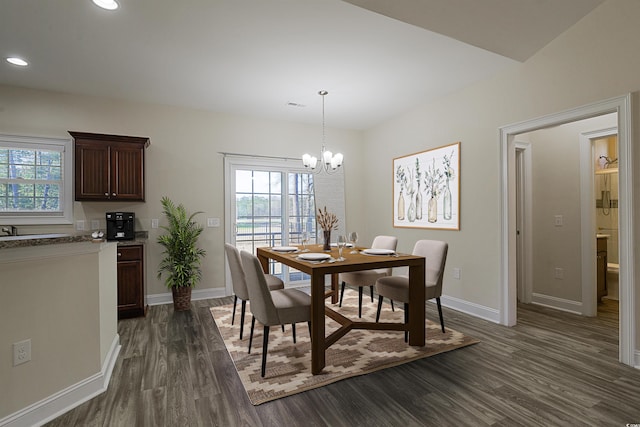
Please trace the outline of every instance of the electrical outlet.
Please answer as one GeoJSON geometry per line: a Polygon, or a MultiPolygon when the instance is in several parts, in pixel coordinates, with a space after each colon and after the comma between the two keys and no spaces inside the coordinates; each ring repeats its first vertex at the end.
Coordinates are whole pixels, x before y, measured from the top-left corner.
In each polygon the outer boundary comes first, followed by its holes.
{"type": "Polygon", "coordinates": [[[220,225],[220,218],[207,218],[207,227],[219,227],[220,225]]]}
{"type": "Polygon", "coordinates": [[[94,230],[99,230],[100,226],[100,224],[99,220],[91,220],[91,229],[94,230]]]}
{"type": "Polygon", "coordinates": [[[85,221],[83,220],[77,220],[76,223],[76,230],[80,231],[84,231],[85,229],[85,221]]]}
{"type": "Polygon", "coordinates": [[[157,229],[159,226],[159,220],[157,219],[151,219],[151,228],[153,229],[157,229]]]}
{"type": "Polygon", "coordinates": [[[29,339],[19,342],[13,344],[13,367],[27,362],[31,360],[31,341],[32,340],[29,339]]]}
{"type": "Polygon", "coordinates": [[[558,279],[563,279],[564,277],[564,269],[562,268],[555,268],[555,278],[558,279]]]}
{"type": "Polygon", "coordinates": [[[461,277],[461,269],[459,268],[453,268],[452,272],[453,274],[453,278],[456,279],[460,279],[461,277]]]}

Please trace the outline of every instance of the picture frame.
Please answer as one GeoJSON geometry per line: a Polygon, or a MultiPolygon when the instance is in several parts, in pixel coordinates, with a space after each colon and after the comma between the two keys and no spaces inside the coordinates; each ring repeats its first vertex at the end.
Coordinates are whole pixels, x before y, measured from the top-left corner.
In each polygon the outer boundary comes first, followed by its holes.
{"type": "Polygon", "coordinates": [[[460,141],[455,143],[400,157],[394,158],[392,163],[393,169],[393,226],[400,228],[417,228],[451,230],[460,230],[460,141]]]}

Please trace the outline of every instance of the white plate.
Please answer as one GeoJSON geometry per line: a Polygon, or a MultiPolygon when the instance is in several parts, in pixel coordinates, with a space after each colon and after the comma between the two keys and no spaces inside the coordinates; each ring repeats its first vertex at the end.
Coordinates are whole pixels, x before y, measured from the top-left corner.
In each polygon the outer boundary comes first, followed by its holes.
{"type": "Polygon", "coordinates": [[[298,248],[297,247],[285,246],[280,246],[276,247],[274,247],[270,248],[274,251],[279,252],[293,252],[298,250],[298,248]]]}
{"type": "Polygon", "coordinates": [[[299,255],[298,258],[305,260],[314,261],[316,261],[330,259],[331,255],[324,253],[317,253],[311,252],[309,253],[304,253],[299,255]]]}
{"type": "MultiPolygon", "coordinates": [[[[351,248],[352,246],[353,248],[353,244],[349,243],[346,243],[345,247],[351,248]]],[[[333,247],[337,247],[337,243],[331,243],[330,246],[333,247]]]]}
{"type": "Polygon", "coordinates": [[[369,248],[370,249],[365,249],[362,251],[364,254],[371,255],[391,255],[396,254],[394,250],[387,249],[383,249],[369,248]]]}

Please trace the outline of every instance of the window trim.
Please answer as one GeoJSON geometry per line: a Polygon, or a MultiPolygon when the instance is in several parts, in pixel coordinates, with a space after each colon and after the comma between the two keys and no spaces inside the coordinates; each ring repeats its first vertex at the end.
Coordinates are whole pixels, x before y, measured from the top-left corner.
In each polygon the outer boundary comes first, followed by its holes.
{"type": "Polygon", "coordinates": [[[63,184],[61,190],[61,212],[52,215],[50,212],[36,213],[30,212],[31,213],[0,214],[0,225],[36,225],[69,224],[73,224],[73,142],[71,138],[61,138],[28,136],[0,134],[0,146],[4,145],[29,149],[50,149],[53,151],[61,151],[63,154],[62,170],[63,168],[62,176],[63,184]]]}

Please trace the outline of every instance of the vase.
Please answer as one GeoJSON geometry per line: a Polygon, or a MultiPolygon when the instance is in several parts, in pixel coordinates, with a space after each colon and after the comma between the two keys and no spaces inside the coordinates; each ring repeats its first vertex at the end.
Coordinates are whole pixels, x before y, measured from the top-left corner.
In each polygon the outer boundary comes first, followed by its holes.
{"type": "Polygon", "coordinates": [[[407,218],[409,222],[415,222],[416,218],[416,207],[414,199],[413,194],[410,194],[410,202],[409,207],[407,211],[407,218]]]}
{"type": "Polygon", "coordinates": [[[191,295],[192,288],[189,286],[182,286],[178,287],[171,287],[173,297],[174,311],[184,311],[190,309],[191,295]]]}
{"type": "Polygon", "coordinates": [[[399,194],[398,203],[397,210],[398,208],[397,216],[398,220],[404,220],[405,216],[405,202],[402,190],[401,190],[399,194]]]}
{"type": "Polygon", "coordinates": [[[431,196],[428,202],[427,211],[427,216],[428,222],[433,223],[437,222],[437,198],[433,196],[431,196]]]}
{"type": "Polygon", "coordinates": [[[416,196],[416,203],[415,201],[416,207],[416,220],[422,220],[422,198],[420,189],[418,186],[418,190],[416,196]]]}
{"type": "Polygon", "coordinates": [[[443,218],[446,220],[452,220],[452,197],[451,192],[449,188],[449,179],[447,178],[443,196],[443,218]]]}
{"type": "Polygon", "coordinates": [[[331,245],[330,247],[331,241],[331,230],[323,230],[324,241],[323,250],[326,251],[330,251],[331,249],[331,245]]]}

